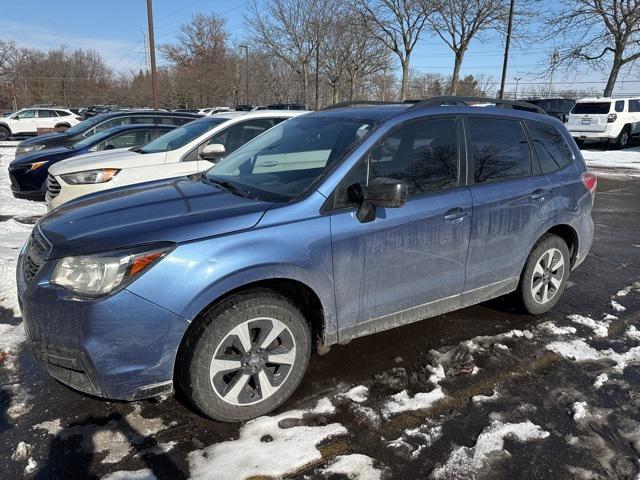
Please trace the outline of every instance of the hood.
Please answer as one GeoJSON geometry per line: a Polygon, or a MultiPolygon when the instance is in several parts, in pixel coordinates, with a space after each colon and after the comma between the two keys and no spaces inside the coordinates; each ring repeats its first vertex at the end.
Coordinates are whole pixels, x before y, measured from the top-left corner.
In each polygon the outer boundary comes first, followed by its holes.
{"type": "Polygon", "coordinates": [[[19,146],[37,145],[44,144],[58,140],[64,140],[70,137],[64,132],[57,132],[55,133],[49,133],[35,136],[24,140],[20,142],[19,146]]]}
{"type": "Polygon", "coordinates": [[[106,251],[130,246],[162,241],[182,242],[251,228],[256,225],[266,210],[274,204],[268,202],[240,197],[218,187],[204,182],[199,175],[194,175],[118,188],[102,193],[82,197],[53,210],[38,222],[41,231],[52,244],[50,258],[106,251]]]}
{"type": "Polygon", "coordinates": [[[46,149],[31,153],[25,154],[14,160],[10,163],[10,167],[16,167],[26,165],[40,161],[55,161],[77,154],[74,150],[63,147],[46,149]]]}
{"type": "Polygon", "coordinates": [[[58,175],[99,168],[121,168],[134,167],[152,164],[164,163],[166,152],[162,152],[150,154],[143,154],[130,151],[130,149],[126,148],[124,149],[109,150],[84,154],[80,155],[51,167],[50,172],[54,175],[58,175]]]}

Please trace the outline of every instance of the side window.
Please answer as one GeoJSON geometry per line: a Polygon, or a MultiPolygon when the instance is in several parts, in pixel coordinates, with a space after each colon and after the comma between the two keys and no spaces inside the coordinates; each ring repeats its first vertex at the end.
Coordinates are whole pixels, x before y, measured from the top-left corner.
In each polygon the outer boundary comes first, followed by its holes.
{"type": "Polygon", "coordinates": [[[36,118],[36,110],[26,110],[24,111],[19,113],[19,118],[23,119],[27,119],[36,118]]]}
{"type": "Polygon", "coordinates": [[[269,129],[275,124],[274,119],[256,119],[237,123],[223,130],[210,139],[208,144],[224,144],[227,155],[231,153],[257,136],[269,129]]]}
{"type": "Polygon", "coordinates": [[[624,100],[619,100],[615,102],[615,111],[621,113],[619,112],[624,112],[624,100]]]}
{"type": "Polygon", "coordinates": [[[54,112],[60,117],[64,117],[72,115],[68,112],[63,111],[59,110],[54,112]]]}
{"type": "Polygon", "coordinates": [[[155,119],[156,120],[155,124],[168,125],[182,125],[180,124],[175,122],[176,118],[174,117],[160,117],[155,119]]]}
{"type": "Polygon", "coordinates": [[[108,129],[116,126],[127,125],[131,123],[131,117],[120,117],[109,120],[97,125],[94,129],[94,133],[98,133],[108,129]]]}
{"type": "Polygon", "coordinates": [[[143,145],[149,141],[150,135],[150,130],[141,129],[138,130],[121,133],[99,143],[96,149],[99,151],[110,149],[129,148],[143,145]]]}
{"type": "Polygon", "coordinates": [[[533,144],[543,173],[546,174],[556,171],[570,164],[573,159],[572,151],[559,131],[552,125],[540,122],[532,121],[528,121],[527,124],[533,140],[533,144]]]}
{"type": "Polygon", "coordinates": [[[135,117],[131,117],[130,122],[132,124],[154,124],[156,118],[151,116],[147,117],[143,116],[133,116],[135,117]]]}
{"type": "Polygon", "coordinates": [[[636,100],[629,100],[629,112],[633,112],[636,113],[640,112],[640,100],[636,100]]]}
{"type": "Polygon", "coordinates": [[[148,132],[149,140],[144,144],[148,143],[171,131],[171,129],[160,128],[156,128],[148,131],[149,133],[148,132]]]}
{"type": "Polygon", "coordinates": [[[46,118],[57,117],[56,113],[54,111],[50,110],[39,110],[38,113],[38,117],[41,118],[46,118]]]}
{"type": "Polygon", "coordinates": [[[369,154],[369,183],[383,177],[404,181],[408,186],[409,195],[419,195],[443,190],[458,186],[458,157],[457,120],[453,118],[442,118],[416,121],[401,126],[379,143],[369,154]]]}
{"type": "Polygon", "coordinates": [[[523,177],[531,175],[531,161],[528,143],[519,122],[514,120],[474,117],[469,117],[468,122],[472,147],[472,156],[474,164],[474,177],[476,183],[483,183],[523,177]]]}
{"type": "Polygon", "coordinates": [[[180,126],[190,122],[194,120],[194,118],[186,117],[169,117],[166,119],[170,120],[167,124],[172,124],[178,126],[180,126]]]}

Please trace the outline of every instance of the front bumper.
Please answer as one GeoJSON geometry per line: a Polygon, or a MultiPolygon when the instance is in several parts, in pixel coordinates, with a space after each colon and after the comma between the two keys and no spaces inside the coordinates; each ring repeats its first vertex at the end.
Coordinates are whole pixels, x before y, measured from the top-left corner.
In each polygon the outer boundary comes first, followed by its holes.
{"type": "Polygon", "coordinates": [[[59,176],[55,177],[60,187],[59,192],[54,196],[47,195],[46,201],[48,209],[51,210],[70,201],[83,196],[108,190],[117,187],[113,181],[96,184],[92,184],[70,185],[61,180],[59,176]]]}
{"type": "Polygon", "coordinates": [[[12,194],[15,198],[42,201],[45,199],[46,191],[46,187],[40,173],[36,175],[26,171],[26,169],[16,168],[9,168],[9,174],[12,194]]]}
{"type": "Polygon", "coordinates": [[[110,399],[131,400],[154,396],[172,389],[174,364],[177,351],[188,324],[185,319],[124,289],[110,296],[92,300],[80,299],[64,289],[49,284],[48,280],[55,262],[46,261],[27,287],[24,279],[21,254],[18,264],[18,293],[28,344],[36,359],[49,374],[61,382],[81,392],[110,399]]]}

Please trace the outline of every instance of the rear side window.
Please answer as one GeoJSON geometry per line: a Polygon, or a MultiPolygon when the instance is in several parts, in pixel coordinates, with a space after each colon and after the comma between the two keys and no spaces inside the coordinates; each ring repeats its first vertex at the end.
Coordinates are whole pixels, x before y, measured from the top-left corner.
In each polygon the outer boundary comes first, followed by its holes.
{"type": "Polygon", "coordinates": [[[611,106],[611,102],[590,102],[588,103],[576,103],[571,113],[576,114],[608,114],[611,106]]]}
{"type": "Polygon", "coordinates": [[[560,169],[570,164],[574,158],[571,150],[561,133],[554,126],[542,122],[528,121],[527,124],[532,137],[535,150],[541,167],[542,173],[547,174],[560,169]]]}
{"type": "Polygon", "coordinates": [[[615,111],[619,113],[622,112],[624,112],[624,101],[622,100],[615,102],[615,111]]]}
{"type": "Polygon", "coordinates": [[[65,111],[57,110],[55,111],[59,117],[64,117],[69,116],[72,114],[70,113],[65,111]]]}
{"type": "Polygon", "coordinates": [[[518,121],[488,118],[470,117],[468,121],[471,141],[475,183],[481,183],[498,181],[529,176],[531,172],[531,163],[529,146],[521,126],[518,121]]]}
{"type": "Polygon", "coordinates": [[[46,118],[57,117],[55,111],[49,110],[39,110],[38,113],[38,117],[41,118],[46,118]]]}
{"type": "Polygon", "coordinates": [[[640,112],[640,100],[636,100],[629,100],[629,112],[633,112],[635,113],[640,112]]]}

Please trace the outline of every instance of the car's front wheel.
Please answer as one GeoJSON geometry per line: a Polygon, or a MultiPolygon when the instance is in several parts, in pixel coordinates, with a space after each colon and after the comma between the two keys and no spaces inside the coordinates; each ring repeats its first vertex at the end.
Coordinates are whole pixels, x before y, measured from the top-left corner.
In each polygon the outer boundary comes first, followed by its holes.
{"type": "Polygon", "coordinates": [[[10,130],[6,127],[2,126],[0,126],[0,141],[7,140],[10,138],[11,134],[10,130]]]}
{"type": "Polygon", "coordinates": [[[296,305],[280,294],[266,289],[254,289],[225,299],[206,313],[188,334],[179,359],[178,382],[183,391],[201,412],[216,420],[230,422],[247,420],[267,413],[281,405],[294,391],[300,383],[308,364],[311,350],[311,336],[308,323],[296,305]]]}
{"type": "Polygon", "coordinates": [[[521,276],[518,294],[527,312],[531,314],[542,314],[553,308],[558,301],[566,285],[570,269],[570,256],[568,248],[564,240],[556,235],[546,234],[539,240],[530,253],[521,276]]]}

